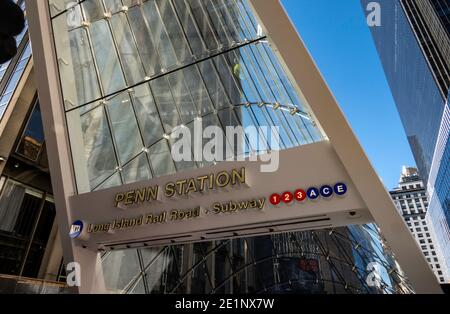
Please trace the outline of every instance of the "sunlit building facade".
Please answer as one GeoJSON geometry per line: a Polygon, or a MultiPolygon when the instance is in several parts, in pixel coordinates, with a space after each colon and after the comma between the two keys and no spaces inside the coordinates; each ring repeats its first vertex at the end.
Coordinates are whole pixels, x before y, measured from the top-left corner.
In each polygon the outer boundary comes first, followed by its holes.
{"type": "Polygon", "coordinates": [[[426,214],[428,210],[429,201],[425,187],[420,177],[416,168],[408,167],[403,167],[398,187],[390,191],[391,196],[399,211],[402,215],[410,231],[413,235],[420,247],[430,266],[441,283],[445,283],[448,276],[445,272],[445,268],[440,267],[443,261],[438,258],[442,257],[436,253],[436,246],[431,235],[429,220],[426,219],[426,214]]]}
{"type": "MultiPolygon", "coordinates": [[[[446,263],[442,266],[450,273],[450,187],[449,130],[450,111],[448,99],[450,84],[450,3],[445,0],[381,0],[382,26],[370,28],[389,84],[415,159],[420,175],[426,184],[430,200],[427,216],[442,260],[446,263]]],[[[362,0],[364,9],[370,1],[362,0]]]]}

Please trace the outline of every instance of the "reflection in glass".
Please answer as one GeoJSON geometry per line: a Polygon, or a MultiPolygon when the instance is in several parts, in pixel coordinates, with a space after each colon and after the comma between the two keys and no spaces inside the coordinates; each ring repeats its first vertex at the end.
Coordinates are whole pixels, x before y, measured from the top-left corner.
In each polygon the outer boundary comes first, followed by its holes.
{"type": "Polygon", "coordinates": [[[168,145],[167,140],[162,140],[150,148],[149,154],[151,161],[151,165],[155,176],[160,176],[169,175],[175,173],[176,171],[168,145]]]}
{"type": "Polygon", "coordinates": [[[143,4],[143,9],[145,13],[149,27],[152,40],[155,45],[159,55],[163,69],[167,70],[176,66],[177,64],[177,59],[171,43],[166,30],[165,26],[162,21],[157,8],[155,0],[149,0],[143,4]]]}
{"type": "MultiPolygon", "coordinates": [[[[121,282],[115,286],[109,286],[112,292],[132,293],[134,286],[141,281],[144,286],[145,293],[154,294],[168,293],[183,294],[265,294],[269,293],[322,294],[377,294],[412,293],[411,288],[403,273],[394,260],[392,254],[383,243],[382,237],[375,225],[345,227],[332,229],[286,233],[275,235],[159,247],[124,251],[128,255],[141,257],[142,265],[134,269],[134,276],[127,273],[126,278],[130,278],[128,283],[121,282]],[[369,286],[365,280],[370,273],[366,266],[375,261],[382,266],[381,275],[382,286],[369,286]]],[[[129,265],[111,265],[109,254],[122,255],[118,252],[108,253],[103,264],[104,273],[112,273],[121,268],[129,265]]]]}
{"type": "Polygon", "coordinates": [[[146,154],[141,154],[141,155],[124,167],[123,168],[122,174],[125,184],[150,180],[152,177],[149,166],[148,160],[146,154]]]}
{"type": "Polygon", "coordinates": [[[137,252],[132,250],[122,251],[112,252],[105,257],[104,261],[105,267],[107,267],[116,270],[113,272],[109,272],[104,276],[106,288],[120,289],[121,290],[125,289],[135,276],[136,277],[135,269],[139,268],[139,262],[137,252]]]}
{"type": "MultiPolygon", "coordinates": [[[[93,58],[87,31],[83,28],[78,28],[71,31],[65,36],[58,36],[55,42],[57,49],[58,62],[61,80],[65,82],[62,86],[64,97],[64,101],[66,108],[71,108],[83,104],[100,97],[100,90],[93,58]]],[[[63,15],[55,19],[56,27],[63,29],[65,28],[65,22],[63,15]]]]}
{"type": "Polygon", "coordinates": [[[165,130],[167,134],[171,133],[174,128],[182,123],[179,113],[173,98],[171,90],[166,77],[155,80],[150,83],[154,98],[158,108],[160,117],[163,122],[165,130]]]}
{"type": "Polygon", "coordinates": [[[105,13],[103,8],[102,1],[100,0],[86,0],[81,3],[85,18],[85,20],[91,22],[103,18],[105,13]]]}
{"type": "Polygon", "coordinates": [[[134,93],[132,93],[134,105],[136,110],[136,115],[141,128],[146,148],[150,146],[161,139],[164,133],[163,128],[161,124],[161,120],[159,115],[155,104],[148,84],[144,84],[134,88],[134,93]]]}
{"type": "Polygon", "coordinates": [[[116,170],[117,164],[113,145],[111,135],[103,107],[99,107],[81,116],[81,125],[83,136],[84,150],[88,168],[89,177],[89,181],[91,189],[95,188],[99,184],[112,174],[116,170]]]}
{"type": "Polygon", "coordinates": [[[123,165],[142,151],[143,145],[136,119],[132,103],[128,93],[122,93],[110,100],[107,105],[112,131],[114,137],[116,150],[119,156],[120,164],[123,165]]]}
{"type": "Polygon", "coordinates": [[[90,25],[90,34],[92,42],[92,46],[94,53],[103,89],[105,94],[109,94],[123,89],[126,85],[116,51],[107,21],[103,20],[100,20],[90,25]]]}
{"type": "Polygon", "coordinates": [[[141,7],[134,7],[129,9],[128,13],[130,25],[133,32],[135,36],[138,51],[148,77],[151,77],[161,72],[161,67],[158,54],[151,35],[151,30],[143,11],[141,7]]]}
{"type": "Polygon", "coordinates": [[[37,101],[27,125],[23,134],[16,152],[21,155],[33,161],[37,161],[43,148],[44,140],[44,133],[41,118],[40,105],[38,101],[37,101]]]}
{"type": "MultiPolygon", "coordinates": [[[[83,19],[88,22],[76,27],[67,27],[68,19],[62,14],[53,20],[54,26],[66,31],[55,33],[63,91],[71,127],[71,138],[79,138],[76,134],[88,131],[98,139],[84,141],[104,143],[106,152],[109,156],[108,162],[97,155],[95,145],[84,143],[82,149],[88,152],[84,157],[76,156],[77,168],[87,168],[87,175],[77,175],[79,191],[91,190],[144,178],[210,165],[212,161],[198,161],[166,162],[162,158],[171,158],[170,150],[174,142],[171,134],[179,128],[188,127],[192,134],[194,121],[202,121],[204,130],[209,125],[221,127],[278,126],[282,149],[322,140],[322,136],[314,124],[305,104],[292,84],[267,41],[249,42],[262,35],[256,32],[257,24],[246,1],[226,0],[209,1],[199,0],[148,0],[137,6],[135,1],[109,1],[104,9],[101,0],[83,3],[83,19]],[[145,168],[141,152],[148,153],[149,169],[140,177],[135,174],[126,174],[124,169],[145,168]],[[93,120],[100,126],[95,130],[85,122],[79,131],[77,125],[94,115],[103,115],[93,120]],[[106,103],[107,116],[103,116],[105,109],[98,109],[106,103]],[[70,46],[64,37],[71,37],[70,46]],[[81,178],[90,177],[89,183],[81,178]],[[120,7],[121,3],[130,7],[120,7]]],[[[265,134],[254,134],[233,142],[225,137],[223,144],[226,158],[236,155],[259,153],[272,148],[265,134]]],[[[72,151],[79,151],[79,141],[72,141],[72,151]]],[[[203,145],[209,142],[205,138],[203,145]]]]}
{"type": "Polygon", "coordinates": [[[139,55],[128,21],[127,16],[123,13],[115,14],[111,19],[111,24],[116,41],[120,57],[122,61],[125,76],[129,85],[133,85],[144,80],[145,76],[143,65],[140,61],[139,55]]]}

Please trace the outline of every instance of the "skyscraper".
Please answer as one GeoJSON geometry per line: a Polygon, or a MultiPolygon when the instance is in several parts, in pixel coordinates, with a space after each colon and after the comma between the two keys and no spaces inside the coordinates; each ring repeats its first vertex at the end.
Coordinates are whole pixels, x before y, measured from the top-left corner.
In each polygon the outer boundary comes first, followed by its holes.
{"type": "Polygon", "coordinates": [[[446,98],[450,87],[450,5],[449,1],[443,0],[401,0],[401,3],[428,63],[439,88],[443,98],[446,98]]]}
{"type": "MultiPolygon", "coordinates": [[[[450,112],[448,100],[449,85],[450,41],[449,21],[450,5],[447,0],[380,0],[382,22],[380,27],[370,27],[389,84],[417,164],[420,175],[427,187],[430,200],[428,212],[432,233],[444,257],[445,269],[450,270],[450,188],[449,128],[450,112]]],[[[364,10],[370,1],[362,0],[364,10]]]]}
{"type": "Polygon", "coordinates": [[[426,215],[429,205],[426,188],[421,180],[416,168],[403,167],[398,187],[390,192],[391,196],[399,211],[402,215],[407,225],[420,247],[423,253],[440,282],[444,283],[448,282],[448,275],[443,272],[447,271],[441,267],[443,261],[443,257],[437,249],[432,238],[429,223],[426,218],[426,215]]]}

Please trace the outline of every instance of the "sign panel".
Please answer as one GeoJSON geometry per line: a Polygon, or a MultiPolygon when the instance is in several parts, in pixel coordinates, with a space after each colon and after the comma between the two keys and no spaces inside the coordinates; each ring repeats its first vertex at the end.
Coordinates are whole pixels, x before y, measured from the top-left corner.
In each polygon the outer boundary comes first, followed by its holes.
{"type": "Polygon", "coordinates": [[[95,248],[114,248],[148,246],[237,237],[314,228],[322,228],[368,222],[373,221],[359,194],[336,155],[329,142],[325,141],[280,152],[280,166],[277,172],[267,173],[260,171],[260,162],[225,162],[213,167],[185,172],[148,181],[71,197],[72,217],[84,223],[84,230],[75,240],[83,245],[95,248]]]}

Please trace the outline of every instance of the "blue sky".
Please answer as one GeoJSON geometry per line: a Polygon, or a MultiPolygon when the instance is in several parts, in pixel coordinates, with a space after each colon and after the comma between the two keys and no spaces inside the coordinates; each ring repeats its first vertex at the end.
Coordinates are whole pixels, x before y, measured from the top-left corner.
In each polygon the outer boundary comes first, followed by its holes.
{"type": "Polygon", "coordinates": [[[415,165],[409,145],[391,94],[379,59],[359,0],[282,0],[283,4],[329,85],[372,163],[388,189],[392,188],[397,185],[402,165],[415,165]]]}

